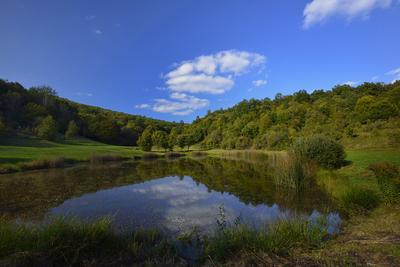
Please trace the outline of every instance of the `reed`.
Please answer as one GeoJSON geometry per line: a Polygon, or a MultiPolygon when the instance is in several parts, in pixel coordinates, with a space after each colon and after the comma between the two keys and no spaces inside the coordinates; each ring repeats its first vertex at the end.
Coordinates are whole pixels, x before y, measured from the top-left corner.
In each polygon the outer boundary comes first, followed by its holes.
{"type": "Polygon", "coordinates": [[[32,161],[28,163],[21,164],[20,167],[21,170],[35,170],[40,169],[57,168],[61,168],[65,166],[65,162],[66,160],[62,157],[58,157],[54,158],[37,160],[32,161]]]}
{"type": "Polygon", "coordinates": [[[102,164],[107,162],[122,161],[128,159],[128,157],[126,157],[114,154],[92,154],[90,158],[90,162],[93,164],[102,164]]]}

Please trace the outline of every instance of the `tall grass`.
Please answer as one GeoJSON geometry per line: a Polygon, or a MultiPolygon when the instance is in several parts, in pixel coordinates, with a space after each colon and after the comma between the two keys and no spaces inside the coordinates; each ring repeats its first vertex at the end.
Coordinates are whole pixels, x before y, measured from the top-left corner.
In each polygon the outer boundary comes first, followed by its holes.
{"type": "Polygon", "coordinates": [[[102,164],[107,162],[122,161],[128,159],[128,157],[120,156],[122,155],[110,154],[93,154],[92,156],[91,154],[90,160],[91,164],[102,164]]]}
{"type": "Polygon", "coordinates": [[[92,223],[84,223],[71,219],[59,218],[43,226],[33,226],[19,225],[6,221],[4,218],[0,220],[0,255],[1,263],[7,266],[81,266],[87,264],[108,266],[109,265],[121,265],[122,263],[131,262],[157,261],[160,263],[161,260],[174,261],[176,257],[176,253],[173,245],[168,242],[156,231],[139,230],[133,233],[123,236],[115,234],[111,227],[111,221],[109,218],[101,219],[92,223]]]}
{"type": "Polygon", "coordinates": [[[223,261],[242,252],[255,252],[259,251],[281,255],[286,255],[295,249],[302,249],[307,250],[319,247],[328,235],[323,219],[316,222],[312,222],[302,218],[293,218],[280,220],[260,230],[255,229],[241,224],[239,224],[223,229],[219,229],[216,234],[208,238],[205,243],[205,256],[217,261],[223,261]]]}
{"type": "Polygon", "coordinates": [[[269,165],[273,171],[275,183],[276,185],[290,187],[290,188],[299,189],[304,185],[307,180],[315,176],[317,169],[316,164],[312,162],[299,157],[292,153],[288,152],[289,153],[285,153],[273,154],[269,155],[268,160],[269,165]]]}
{"type": "Polygon", "coordinates": [[[252,150],[226,150],[222,152],[222,157],[229,159],[238,159],[248,161],[258,161],[267,160],[269,155],[262,151],[252,150]]]}
{"type": "Polygon", "coordinates": [[[21,164],[20,167],[21,170],[34,170],[38,169],[57,168],[61,168],[65,166],[66,160],[62,157],[55,157],[55,158],[36,160],[32,161],[28,163],[21,164]]]}

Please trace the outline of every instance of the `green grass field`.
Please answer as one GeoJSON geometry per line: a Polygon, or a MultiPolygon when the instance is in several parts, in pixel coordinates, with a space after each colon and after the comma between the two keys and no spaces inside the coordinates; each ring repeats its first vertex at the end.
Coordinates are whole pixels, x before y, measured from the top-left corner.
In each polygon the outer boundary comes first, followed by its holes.
{"type": "Polygon", "coordinates": [[[69,160],[76,161],[88,161],[93,155],[104,154],[110,154],[128,157],[139,156],[143,154],[143,152],[132,147],[108,145],[90,140],[86,139],[81,139],[67,140],[60,142],[52,142],[43,140],[26,138],[9,138],[0,140],[0,167],[16,165],[15,166],[37,160],[50,159],[58,157],[62,157],[69,160]]]}

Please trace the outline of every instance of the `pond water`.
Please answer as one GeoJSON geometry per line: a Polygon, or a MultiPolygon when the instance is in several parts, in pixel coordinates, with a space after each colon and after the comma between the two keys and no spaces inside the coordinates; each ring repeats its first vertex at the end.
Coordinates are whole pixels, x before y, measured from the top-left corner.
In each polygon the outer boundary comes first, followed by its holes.
{"type": "Polygon", "coordinates": [[[239,221],[257,227],[270,223],[278,219],[301,215],[313,218],[320,214],[328,214],[329,229],[333,231],[337,229],[340,219],[330,198],[323,190],[315,185],[307,185],[301,191],[277,185],[269,166],[261,161],[230,160],[213,158],[191,159],[184,158],[176,160],[159,160],[116,163],[99,166],[82,165],[69,168],[0,175],[0,213],[11,219],[27,222],[45,222],[54,217],[61,216],[69,216],[90,220],[111,215],[115,228],[125,230],[137,227],[159,228],[170,234],[177,234],[197,227],[201,231],[207,232],[215,229],[219,217],[224,216],[228,222],[239,221]]]}

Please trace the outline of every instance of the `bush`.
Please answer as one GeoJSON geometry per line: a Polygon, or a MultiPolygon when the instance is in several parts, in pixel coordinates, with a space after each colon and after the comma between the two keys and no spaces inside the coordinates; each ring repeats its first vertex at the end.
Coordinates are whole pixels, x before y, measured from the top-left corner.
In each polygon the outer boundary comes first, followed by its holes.
{"type": "Polygon", "coordinates": [[[57,126],[55,121],[51,115],[48,116],[42,120],[36,129],[37,135],[40,138],[48,140],[55,140],[57,135],[57,126]]]}
{"type": "Polygon", "coordinates": [[[345,161],[345,154],[343,146],[337,142],[327,137],[321,136],[315,136],[307,138],[301,138],[296,141],[293,146],[293,150],[296,155],[300,158],[306,159],[314,161],[324,168],[337,168],[343,165],[345,161]]]}
{"type": "Polygon", "coordinates": [[[68,138],[72,138],[77,136],[79,132],[79,129],[76,123],[74,122],[76,121],[70,121],[68,125],[67,132],[66,130],[65,137],[68,138]]]}
{"type": "Polygon", "coordinates": [[[358,188],[353,187],[342,196],[341,200],[344,207],[347,211],[364,212],[370,211],[379,205],[380,199],[376,192],[368,189],[364,189],[358,188]]]}

